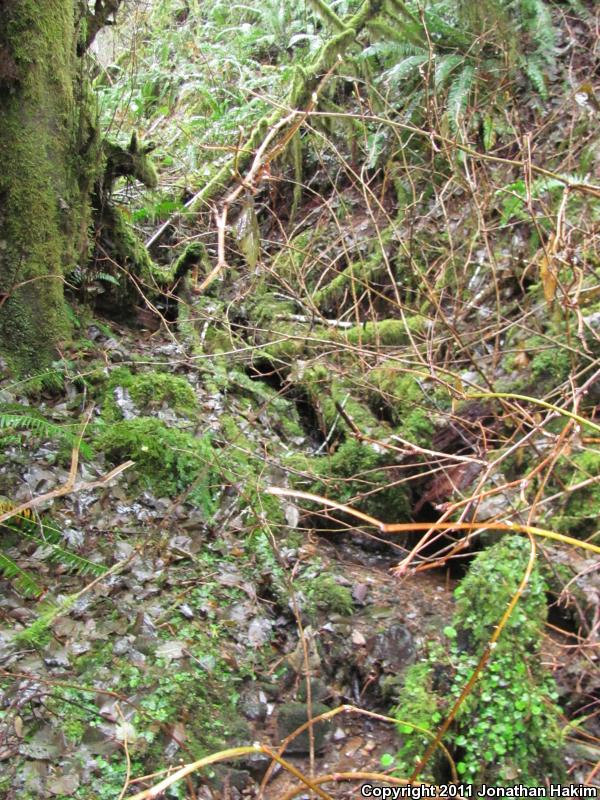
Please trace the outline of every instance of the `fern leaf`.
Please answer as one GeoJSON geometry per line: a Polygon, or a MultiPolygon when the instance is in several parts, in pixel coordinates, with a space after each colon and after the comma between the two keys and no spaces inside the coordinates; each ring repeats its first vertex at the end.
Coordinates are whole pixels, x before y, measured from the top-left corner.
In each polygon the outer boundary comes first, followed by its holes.
{"type": "Polygon", "coordinates": [[[489,115],[485,115],[482,122],[484,151],[489,152],[493,147],[496,140],[496,130],[494,118],[489,115]]]}
{"type": "Polygon", "coordinates": [[[425,10],[425,18],[427,30],[432,41],[435,45],[443,46],[446,49],[468,49],[472,43],[472,38],[457,26],[444,20],[441,15],[434,10],[425,10]]]}
{"type": "MultiPolygon", "coordinates": [[[[77,437],[75,433],[68,428],[72,426],[59,425],[48,421],[43,418],[24,413],[0,413],[0,430],[6,430],[11,432],[23,430],[30,430],[34,435],[50,438],[56,438],[67,442],[72,446],[76,443],[77,437]]],[[[90,458],[92,454],[92,449],[84,442],[80,442],[80,452],[86,458],[90,458]]]]}
{"type": "Polygon", "coordinates": [[[109,273],[104,272],[100,272],[95,275],[95,279],[114,284],[112,285],[120,286],[120,282],[118,278],[114,276],[109,273]]]}
{"type": "Polygon", "coordinates": [[[413,74],[418,68],[429,60],[429,53],[422,53],[420,54],[411,56],[405,59],[384,73],[384,82],[388,85],[397,87],[401,82],[413,74]]]}
{"type": "Polygon", "coordinates": [[[531,83],[542,99],[547,100],[548,98],[548,90],[546,84],[545,75],[538,60],[532,57],[530,58],[525,58],[524,68],[525,72],[531,83]]]}
{"type": "Polygon", "coordinates": [[[464,56],[456,54],[447,54],[436,60],[436,65],[434,75],[434,83],[436,88],[440,88],[444,86],[451,73],[456,69],[458,65],[464,62],[464,56]]]}
{"type": "Polygon", "coordinates": [[[42,538],[29,532],[23,531],[23,536],[36,544],[44,550],[49,561],[53,562],[57,562],[68,567],[78,574],[83,575],[91,574],[98,577],[106,573],[106,567],[88,560],[66,549],[52,540],[42,538]]]}
{"type": "MultiPolygon", "coordinates": [[[[23,527],[28,524],[31,525],[34,519],[34,515],[32,509],[25,509],[25,510],[7,519],[11,520],[9,525],[6,521],[0,524],[6,527],[10,527],[16,530],[16,526],[23,527]]],[[[11,501],[3,498],[0,501],[0,514],[3,514],[17,507],[17,505],[11,501]]]]}
{"type": "Polygon", "coordinates": [[[466,110],[475,76],[475,70],[473,66],[466,65],[451,85],[449,90],[447,102],[447,112],[451,128],[456,132],[459,126],[460,121],[466,110]]]}
{"type": "Polygon", "coordinates": [[[55,436],[64,436],[64,430],[61,426],[51,423],[41,418],[25,414],[0,414],[0,429],[8,428],[18,430],[30,430],[38,435],[55,436]]]}
{"type": "Polygon", "coordinates": [[[35,597],[41,594],[42,588],[31,575],[22,569],[10,558],[4,552],[0,551],[0,574],[4,575],[13,585],[18,592],[28,597],[35,597]]]}
{"type": "Polygon", "coordinates": [[[521,12],[524,17],[522,27],[530,36],[535,45],[536,50],[550,58],[556,46],[556,33],[549,7],[544,0],[521,0],[521,12]]]}
{"type": "Polygon", "coordinates": [[[78,595],[69,595],[58,604],[45,603],[42,608],[36,620],[15,637],[17,641],[30,644],[37,644],[41,643],[48,629],[57,617],[68,612],[74,604],[78,595]]]}

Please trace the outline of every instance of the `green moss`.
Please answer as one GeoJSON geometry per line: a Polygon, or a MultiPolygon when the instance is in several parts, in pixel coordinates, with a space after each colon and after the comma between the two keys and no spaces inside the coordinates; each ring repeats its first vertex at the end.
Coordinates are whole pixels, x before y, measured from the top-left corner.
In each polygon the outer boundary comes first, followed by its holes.
{"type": "Polygon", "coordinates": [[[205,245],[199,242],[192,242],[186,246],[181,254],[177,258],[173,267],[174,278],[175,282],[184,279],[193,268],[197,266],[203,266],[206,272],[210,264],[207,251],[205,245]]]}
{"type": "MultiPolygon", "coordinates": [[[[577,538],[588,538],[597,532],[600,513],[600,484],[596,480],[575,491],[568,491],[562,498],[563,505],[562,509],[552,516],[551,523],[553,529],[559,532],[571,535],[577,538]]],[[[569,488],[598,477],[600,473],[600,450],[587,450],[569,458],[561,458],[555,467],[554,476],[560,478],[563,485],[569,488]]],[[[557,490],[563,487],[557,485],[557,490]]]]}
{"type": "Polygon", "coordinates": [[[294,304],[290,301],[283,301],[273,296],[271,292],[263,290],[258,292],[248,306],[248,313],[257,326],[263,326],[268,330],[271,324],[280,317],[285,317],[297,312],[294,304]]]}
{"type": "Polygon", "coordinates": [[[305,436],[295,404],[280,395],[277,391],[266,384],[261,380],[253,379],[247,374],[239,370],[232,370],[227,376],[225,391],[234,392],[236,396],[249,396],[252,400],[252,406],[255,411],[260,409],[276,432],[283,435],[287,441],[294,441],[305,436]]]}
{"type": "Polygon", "coordinates": [[[394,237],[395,233],[392,227],[388,227],[375,237],[370,245],[370,251],[367,255],[352,263],[326,284],[317,290],[313,296],[313,301],[317,307],[327,309],[337,307],[346,295],[361,295],[368,287],[371,282],[389,278],[387,265],[382,250],[387,252],[394,237]]]}
{"type": "Polygon", "coordinates": [[[338,432],[351,434],[352,430],[338,409],[342,408],[346,416],[351,419],[354,426],[364,435],[376,439],[386,439],[391,432],[389,428],[378,420],[365,402],[358,397],[360,390],[353,380],[344,378],[332,378],[331,373],[324,364],[318,363],[303,370],[298,388],[304,392],[308,401],[315,410],[318,417],[321,433],[326,437],[334,426],[338,432]]]}
{"type": "Polygon", "coordinates": [[[123,417],[114,399],[115,390],[120,387],[127,390],[136,408],[140,413],[147,414],[165,405],[182,414],[193,415],[197,408],[197,402],[194,390],[185,378],[167,373],[151,371],[134,375],[126,367],[119,367],[111,372],[106,392],[103,412],[105,419],[115,421],[123,417]]]}
{"type": "MultiPolygon", "coordinates": [[[[468,573],[455,592],[457,601],[454,625],[467,633],[472,644],[478,646],[488,641],[498,621],[498,616],[506,605],[501,602],[512,597],[520,584],[527,565],[530,546],[525,538],[506,535],[502,540],[479,554],[470,566],[468,573]]],[[[540,638],[547,615],[545,583],[536,569],[519,604],[510,619],[506,629],[507,635],[501,638],[495,653],[507,649],[523,657],[539,649],[540,638]],[[511,636],[511,632],[517,632],[516,636],[511,636]]]]}
{"type": "Polygon", "coordinates": [[[300,233],[292,239],[286,247],[282,247],[274,258],[272,268],[275,274],[287,281],[296,281],[307,271],[307,267],[316,257],[322,236],[319,230],[308,229],[300,233]]]}
{"type": "Polygon", "coordinates": [[[88,198],[94,166],[99,160],[94,131],[95,117],[81,72],[81,62],[76,58],[74,42],[75,32],[74,5],[71,0],[25,0],[19,3],[3,4],[0,10],[0,49],[9,54],[16,67],[15,78],[9,90],[0,86],[0,160],[3,165],[0,182],[0,283],[11,294],[0,310],[0,338],[3,352],[17,373],[31,373],[45,368],[52,361],[57,344],[69,336],[69,327],[63,299],[63,278],[65,270],[76,264],[86,249],[89,218],[88,198]]]}
{"type": "Polygon", "coordinates": [[[153,146],[140,146],[134,133],[127,148],[107,140],[102,144],[103,170],[94,185],[93,205],[95,230],[94,235],[99,253],[87,268],[86,279],[90,282],[95,279],[103,281],[103,292],[100,296],[101,302],[105,304],[110,301],[112,314],[116,310],[130,310],[131,306],[141,303],[141,290],[156,294],[173,280],[174,268],[162,268],[153,261],[146,248],[137,237],[124,211],[114,204],[111,195],[116,179],[122,177],[133,177],[149,188],[155,188],[158,183],[158,174],[148,154],[153,146]],[[130,275],[135,280],[127,280],[130,275]]]}
{"type": "Polygon", "coordinates": [[[352,613],[354,606],[351,592],[349,588],[338,583],[333,575],[321,574],[311,579],[309,584],[303,587],[303,591],[311,602],[319,609],[345,615],[349,615],[352,613]]]}
{"type": "Polygon", "coordinates": [[[385,522],[396,522],[410,519],[410,503],[406,490],[401,486],[395,486],[390,480],[389,468],[393,468],[395,462],[392,453],[354,439],[343,441],[333,454],[315,457],[297,453],[290,456],[286,462],[294,472],[301,474],[293,478],[296,486],[343,503],[350,503],[385,522]]]}
{"type": "Polygon", "coordinates": [[[425,447],[429,446],[434,429],[433,417],[437,409],[442,408],[448,403],[448,392],[434,391],[431,387],[426,386],[423,381],[401,369],[397,363],[385,363],[371,371],[368,376],[371,403],[378,409],[385,409],[399,429],[398,433],[403,437],[425,447]]]}
{"type": "MultiPolygon", "coordinates": [[[[400,771],[405,770],[408,774],[418,762],[420,754],[424,753],[442,719],[443,701],[436,690],[433,667],[433,656],[430,656],[430,662],[415,664],[407,670],[401,695],[403,701],[392,711],[398,722],[398,730],[402,738],[402,743],[395,760],[400,771]],[[429,736],[422,731],[429,731],[429,736]]],[[[435,770],[431,769],[432,764],[439,767],[439,758],[435,757],[419,779],[435,781],[435,770]]]]}
{"type": "Polygon", "coordinates": [[[200,506],[209,517],[214,511],[214,496],[219,484],[214,472],[214,455],[208,436],[198,437],[179,429],[167,427],[163,422],[154,418],[142,417],[137,419],[120,421],[99,430],[93,444],[99,451],[104,452],[109,460],[116,464],[129,459],[133,460],[142,480],[160,496],[174,497],[193,485],[190,498],[200,506]]]}
{"type": "Polygon", "coordinates": [[[410,344],[410,336],[421,333],[424,329],[426,320],[422,317],[416,315],[411,317],[407,317],[406,321],[390,319],[367,323],[350,329],[344,334],[344,338],[352,345],[367,346],[400,346],[410,344]]]}
{"type": "Polygon", "coordinates": [[[562,349],[544,339],[533,337],[525,342],[525,351],[535,353],[530,365],[531,375],[537,381],[552,381],[555,385],[566,379],[570,373],[572,356],[567,348],[562,349]]]}
{"type": "Polygon", "coordinates": [[[127,148],[109,141],[103,141],[103,151],[105,158],[105,171],[103,181],[105,194],[110,194],[114,185],[115,180],[120,177],[134,177],[149,188],[155,188],[158,184],[158,175],[152,161],[148,155],[152,148],[140,146],[134,133],[127,148]]]}
{"type": "MultiPolygon", "coordinates": [[[[172,270],[158,266],[152,259],[142,242],[138,239],[127,218],[124,211],[107,202],[103,207],[96,221],[98,235],[104,241],[106,250],[119,267],[114,272],[110,284],[104,283],[105,288],[109,287],[118,308],[125,310],[141,302],[139,283],[150,291],[167,287],[172,277],[172,270]],[[127,280],[127,274],[137,278],[136,284],[127,280]]],[[[102,273],[107,272],[106,259],[102,258],[102,273]]]]}
{"type": "MultiPolygon", "coordinates": [[[[546,778],[558,783],[565,777],[560,758],[559,711],[554,703],[557,693],[550,674],[541,664],[540,647],[547,611],[545,594],[546,585],[535,567],[527,585],[474,689],[463,702],[445,740],[455,760],[459,776],[465,784],[509,786],[518,784],[540,786],[546,778]]],[[[407,674],[406,685],[396,712],[399,719],[420,724],[432,730],[441,722],[469,679],[501,616],[520,584],[529,560],[530,543],[522,537],[513,536],[505,538],[478,555],[456,591],[457,605],[452,626],[445,629],[447,646],[434,648],[425,663],[411,668],[407,674]],[[426,718],[430,713],[435,724],[431,725],[426,718]]],[[[397,758],[399,768],[410,769],[423,753],[427,744],[420,735],[407,730],[407,739],[397,758]]],[[[447,768],[439,751],[431,765],[434,776],[439,779],[447,768]]]]}

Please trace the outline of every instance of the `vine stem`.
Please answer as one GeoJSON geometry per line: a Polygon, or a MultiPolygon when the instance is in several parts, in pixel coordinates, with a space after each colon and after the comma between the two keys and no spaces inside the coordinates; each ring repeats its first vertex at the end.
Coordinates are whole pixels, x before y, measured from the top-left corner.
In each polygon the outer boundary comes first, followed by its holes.
{"type": "Polygon", "coordinates": [[[496,521],[492,520],[484,522],[435,522],[385,523],[373,517],[344,504],[328,499],[316,494],[274,486],[265,489],[268,494],[284,497],[291,497],[314,501],[331,508],[342,511],[364,522],[377,528],[384,533],[398,533],[425,530],[465,530],[469,531],[480,530],[497,530],[536,536],[556,541],[589,551],[600,555],[600,547],[589,542],[580,540],[552,531],[534,526],[517,523],[496,521]]]}

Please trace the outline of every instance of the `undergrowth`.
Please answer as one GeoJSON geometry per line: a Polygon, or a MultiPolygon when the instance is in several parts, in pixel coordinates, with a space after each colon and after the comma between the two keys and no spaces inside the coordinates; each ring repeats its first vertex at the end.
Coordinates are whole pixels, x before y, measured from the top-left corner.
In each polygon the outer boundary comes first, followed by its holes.
{"type": "MultiPolygon", "coordinates": [[[[550,674],[540,665],[540,644],[547,613],[545,582],[536,568],[523,595],[493,651],[490,662],[462,705],[445,741],[452,753],[460,779],[467,784],[502,786],[539,786],[547,777],[556,783],[564,778],[559,757],[561,742],[557,691],[550,674]]],[[[419,725],[434,734],[474,670],[500,616],[518,587],[527,563],[529,543],[521,538],[510,537],[478,554],[455,592],[457,603],[452,623],[444,629],[445,646],[433,646],[425,662],[409,669],[396,713],[403,742],[395,762],[399,774],[405,775],[414,769],[430,740],[411,725],[419,725]]],[[[446,779],[444,758],[438,755],[429,768],[431,776],[439,781],[446,779]]]]}

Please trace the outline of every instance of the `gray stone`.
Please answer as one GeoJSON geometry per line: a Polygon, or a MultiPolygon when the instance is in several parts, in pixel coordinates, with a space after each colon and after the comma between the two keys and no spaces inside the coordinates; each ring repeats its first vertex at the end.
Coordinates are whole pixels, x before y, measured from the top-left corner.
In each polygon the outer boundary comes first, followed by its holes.
{"type": "MultiPolygon", "coordinates": [[[[306,704],[294,702],[280,706],[278,714],[278,731],[280,740],[285,739],[308,720],[306,704]]],[[[291,754],[305,754],[310,752],[309,732],[305,730],[294,738],[288,745],[285,752],[291,754]]],[[[319,721],[313,725],[314,743],[315,752],[322,752],[326,743],[325,737],[330,726],[328,721],[319,721]]],[[[323,703],[315,702],[312,705],[312,718],[330,710],[323,703]]]]}

